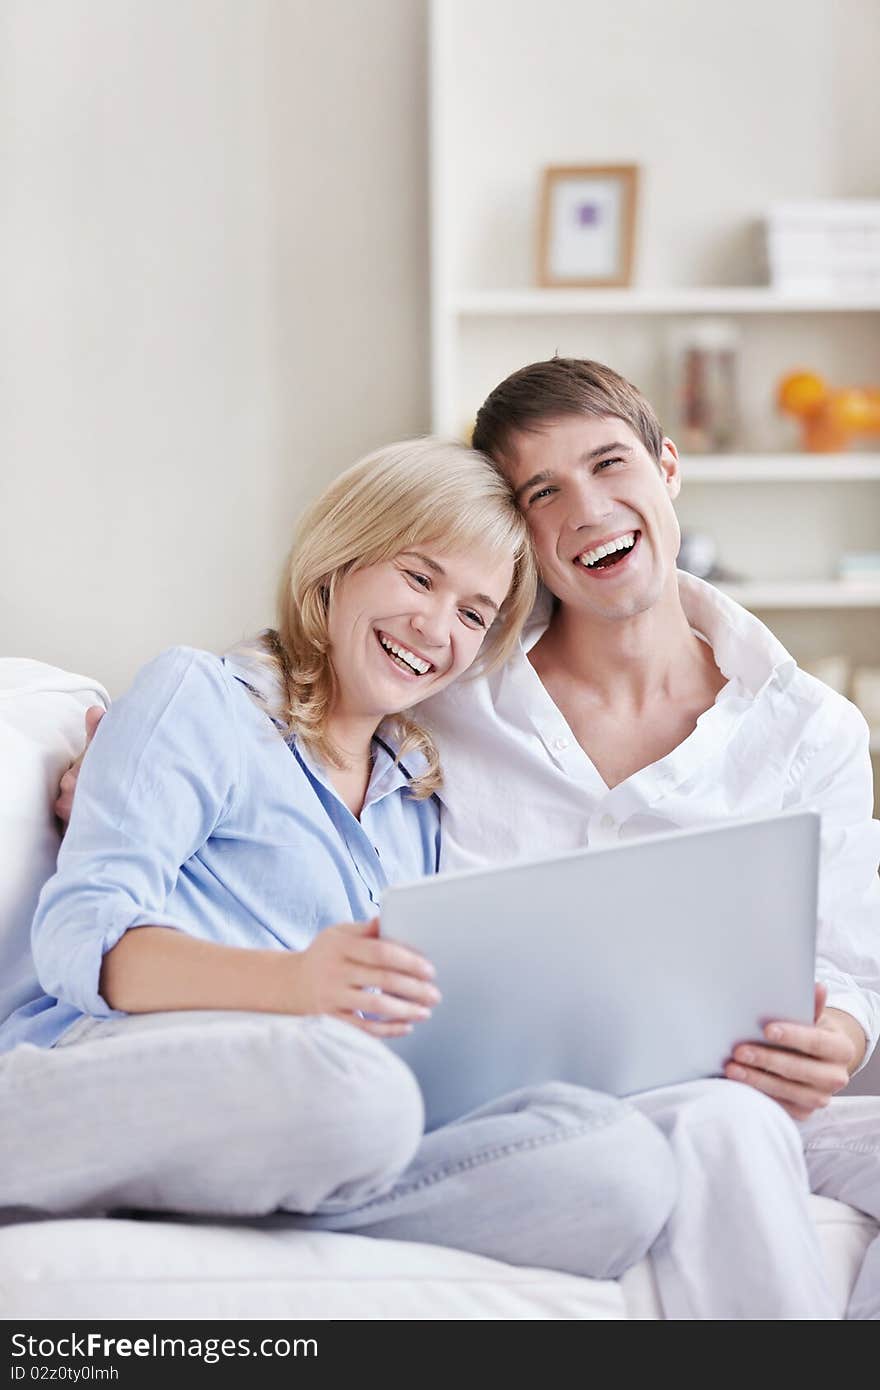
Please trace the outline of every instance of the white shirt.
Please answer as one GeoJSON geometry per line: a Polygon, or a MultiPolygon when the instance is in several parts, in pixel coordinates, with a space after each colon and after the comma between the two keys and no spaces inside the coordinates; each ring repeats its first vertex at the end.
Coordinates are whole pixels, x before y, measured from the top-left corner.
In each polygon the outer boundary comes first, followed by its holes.
{"type": "Polygon", "coordinates": [[[822,818],[816,977],[828,987],[828,1005],[848,1011],[866,1031],[869,1053],[880,1031],[880,824],[874,820],[868,725],[852,703],[798,668],[790,654],[759,620],[707,583],[680,572],[679,587],[684,611],[694,632],[709,643],[727,683],[690,735],[669,754],[609,790],[525,655],[547,628],[550,598],[539,599],[517,651],[506,666],[486,677],[467,678],[419,707],[418,717],[436,737],[443,765],[441,870],[471,868],[610,844],[655,833],[800,808],[818,809],[822,818]]]}

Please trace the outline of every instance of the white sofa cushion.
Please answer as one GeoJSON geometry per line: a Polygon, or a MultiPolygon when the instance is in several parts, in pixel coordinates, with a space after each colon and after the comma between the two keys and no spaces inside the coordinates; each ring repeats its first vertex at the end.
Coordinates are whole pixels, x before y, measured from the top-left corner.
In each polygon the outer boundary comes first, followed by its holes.
{"type": "Polygon", "coordinates": [[[60,834],[51,809],[60,778],[69,762],[80,752],[84,741],[84,714],[89,705],[110,703],[106,690],[92,680],[28,659],[0,658],[0,924],[0,1019],[5,1018],[34,994],[33,971],[30,959],[30,926],[39,892],[55,866],[60,834]]]}
{"type": "Polygon", "coordinates": [[[621,1287],[613,1282],[588,1280],[543,1269],[516,1268],[486,1258],[441,1247],[341,1234],[198,1223],[84,1219],[11,1226],[0,1229],[0,1306],[6,1319],[148,1318],[153,1319],[623,1319],[626,1315],[621,1287]]]}
{"type": "MultiPolygon", "coordinates": [[[[641,1261],[618,1283],[585,1279],[536,1268],[518,1268],[451,1249],[349,1235],[273,1229],[270,1223],[213,1225],[205,1222],[79,1219],[25,1224],[0,1228],[0,1307],[5,1318],[86,1320],[96,1318],[177,1319],[650,1319],[662,1316],[650,1259],[641,1261]]],[[[812,1196],[811,1209],[825,1254],[835,1300],[842,1315],[867,1246],[877,1230],[873,1222],[838,1202],[812,1196]]]]}

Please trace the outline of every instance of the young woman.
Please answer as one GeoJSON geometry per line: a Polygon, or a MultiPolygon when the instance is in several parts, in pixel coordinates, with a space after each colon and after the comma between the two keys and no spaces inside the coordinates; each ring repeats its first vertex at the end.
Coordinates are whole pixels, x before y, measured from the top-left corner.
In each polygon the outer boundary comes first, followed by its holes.
{"type": "Polygon", "coordinates": [[[439,848],[438,755],[410,711],[479,661],[483,668],[506,659],[532,602],[536,582],[527,532],[506,484],[480,455],[424,439],[394,446],[362,461],[331,485],[305,517],[282,581],[278,626],[255,651],[226,659],[175,648],[147,666],[103,721],[83,768],[57,872],[43,890],[33,928],[35,995],[0,1030],[0,1129],[13,1140],[0,1171],[0,1199],[7,1208],[59,1212],[129,1207],[249,1216],[284,1210],[307,1224],[444,1243],[507,1260],[613,1277],[645,1253],[665,1221],[674,1198],[670,1154],[655,1127],[624,1102],[560,1084],[525,1090],[423,1137],[421,1098],[412,1075],[380,1040],[417,1026],[440,1000],[429,961],[378,934],[377,902],[387,883],[436,872],[439,848]]]}

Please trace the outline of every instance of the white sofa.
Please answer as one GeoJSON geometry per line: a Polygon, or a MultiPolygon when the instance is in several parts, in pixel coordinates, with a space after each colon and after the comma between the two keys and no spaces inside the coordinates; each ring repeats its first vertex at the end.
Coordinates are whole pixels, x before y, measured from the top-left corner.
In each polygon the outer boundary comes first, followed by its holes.
{"type": "MultiPolygon", "coordinates": [[[[662,1317],[649,1259],[616,1282],[587,1280],[539,1269],[518,1268],[448,1249],[352,1236],[275,1229],[271,1220],[249,1224],[163,1219],[80,1218],[13,1223],[0,1227],[0,1319],[126,1319],[613,1319],[662,1317]]],[[[81,744],[85,708],[106,698],[96,683],[29,660],[0,659],[0,988],[12,978],[39,888],[52,870],[58,840],[51,805],[62,771],[81,744]]],[[[875,1224],[838,1202],[812,1197],[813,1210],[842,1312],[865,1250],[876,1231],[875,1224]]]]}

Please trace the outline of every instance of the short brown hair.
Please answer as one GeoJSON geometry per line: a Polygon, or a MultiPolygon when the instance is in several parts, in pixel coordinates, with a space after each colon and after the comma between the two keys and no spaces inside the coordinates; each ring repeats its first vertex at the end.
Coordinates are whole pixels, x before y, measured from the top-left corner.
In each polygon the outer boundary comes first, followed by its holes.
{"type": "Polygon", "coordinates": [[[611,368],[594,361],[556,356],[551,359],[531,364],[510,375],[492,391],[478,412],[472,442],[473,448],[499,461],[508,453],[511,439],[515,433],[536,430],[549,421],[572,415],[619,418],[632,428],[654,460],[660,462],[663,433],[654,409],[638,389],[611,368]]]}

